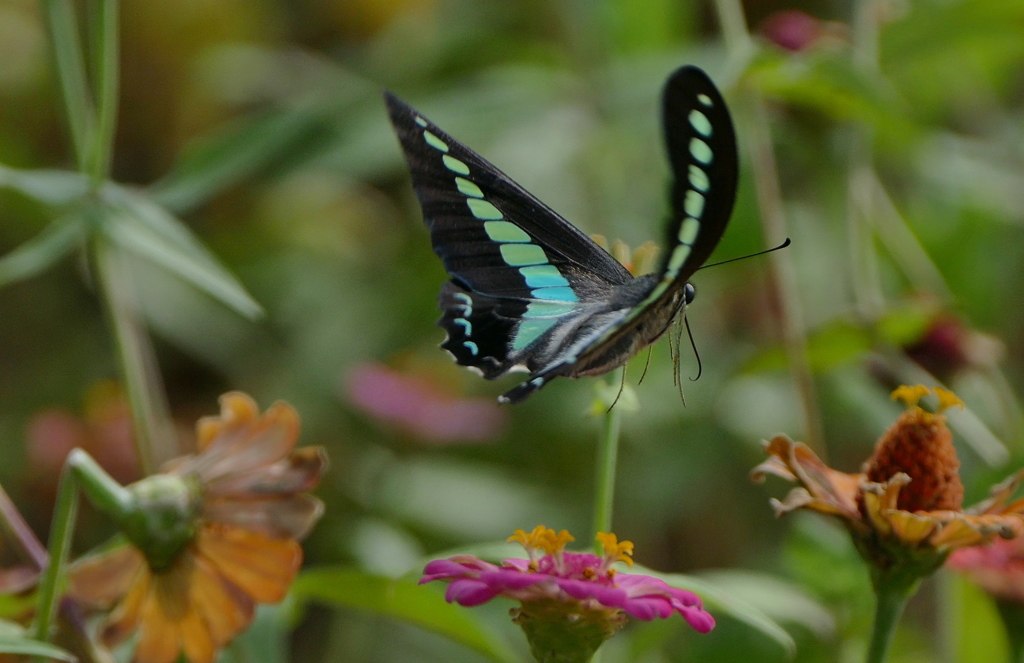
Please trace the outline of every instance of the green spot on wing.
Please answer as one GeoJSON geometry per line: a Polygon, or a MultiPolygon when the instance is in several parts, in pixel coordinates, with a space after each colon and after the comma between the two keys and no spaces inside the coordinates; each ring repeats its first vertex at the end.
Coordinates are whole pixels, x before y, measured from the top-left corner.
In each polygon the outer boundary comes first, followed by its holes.
{"type": "Polygon", "coordinates": [[[700,227],[700,222],[695,218],[686,218],[681,225],[680,229],[677,236],[680,243],[687,245],[692,245],[698,234],[700,227]]]}
{"type": "Polygon", "coordinates": [[[467,198],[467,204],[472,214],[477,218],[481,220],[499,220],[503,218],[503,214],[493,205],[487,201],[475,198],[467,198]]]}
{"type": "Polygon", "coordinates": [[[527,233],[517,226],[507,221],[489,221],[484,223],[484,229],[490,239],[497,242],[506,243],[528,243],[532,240],[527,233]]]}
{"type": "Polygon", "coordinates": [[[442,152],[447,153],[449,149],[447,144],[434,134],[426,129],[423,133],[425,139],[428,144],[442,152]]]}
{"type": "Polygon", "coordinates": [[[547,331],[556,324],[556,320],[546,319],[527,319],[520,322],[515,335],[512,346],[514,350],[521,350],[526,347],[539,338],[547,331]]]}
{"type": "Polygon", "coordinates": [[[684,209],[687,214],[696,219],[701,217],[704,208],[705,200],[703,195],[697,191],[690,189],[687,193],[684,205],[684,209]]]}
{"type": "Polygon", "coordinates": [[[421,117],[417,116],[415,119],[415,123],[421,127],[425,127],[427,126],[427,122],[421,117]]]}
{"type": "Polygon", "coordinates": [[[542,265],[523,267],[519,270],[525,279],[528,287],[535,288],[563,286],[568,286],[569,283],[553,265],[542,265]]]}
{"type": "Polygon", "coordinates": [[[691,164],[689,167],[689,184],[695,189],[701,192],[707,192],[710,186],[709,178],[705,172],[696,165],[691,164]]]}
{"type": "Polygon", "coordinates": [[[461,161],[448,155],[444,155],[442,158],[444,165],[451,171],[461,175],[468,175],[470,171],[467,165],[461,161]]]}
{"type": "Polygon", "coordinates": [[[526,244],[508,243],[500,245],[500,251],[503,259],[508,265],[512,266],[539,265],[548,263],[548,260],[541,247],[534,244],[526,244]]]}
{"type": "Polygon", "coordinates": [[[523,315],[524,318],[546,318],[562,316],[571,313],[575,310],[575,306],[571,304],[556,303],[541,301],[533,301],[528,305],[527,310],[523,315]]]}
{"type": "Polygon", "coordinates": [[[710,137],[712,134],[712,126],[706,115],[697,109],[693,109],[690,113],[688,118],[691,125],[698,133],[705,137],[710,137]]]}
{"type": "Polygon", "coordinates": [[[692,250],[690,246],[685,245],[678,245],[673,251],[668,264],[667,274],[674,278],[678,273],[692,250]]]}
{"type": "Polygon", "coordinates": [[[712,107],[713,103],[710,97],[704,94],[699,94],[697,98],[703,105],[707,107],[712,107]]]}
{"type": "Polygon", "coordinates": [[[711,163],[713,156],[710,146],[704,141],[696,137],[691,139],[689,147],[691,154],[697,161],[706,165],[711,163]]]}
{"type": "Polygon", "coordinates": [[[546,287],[533,290],[531,294],[538,299],[555,300],[571,302],[577,302],[578,298],[570,287],[546,287]]]}
{"type": "Polygon", "coordinates": [[[479,187],[475,183],[460,177],[456,177],[455,179],[457,187],[462,194],[474,198],[484,198],[483,194],[479,187]]]}

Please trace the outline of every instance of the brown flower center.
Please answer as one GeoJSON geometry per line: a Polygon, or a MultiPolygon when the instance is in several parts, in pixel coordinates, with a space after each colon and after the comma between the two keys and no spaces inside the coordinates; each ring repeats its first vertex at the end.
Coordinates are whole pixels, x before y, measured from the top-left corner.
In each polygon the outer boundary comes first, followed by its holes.
{"type": "Polygon", "coordinates": [[[951,432],[947,428],[944,415],[929,413],[915,406],[899,417],[892,427],[879,439],[874,452],[865,465],[864,472],[869,482],[884,483],[896,474],[902,472],[910,476],[912,481],[901,489],[896,506],[904,511],[962,510],[963,488],[958,472],[960,464],[953,445],[951,432]]]}

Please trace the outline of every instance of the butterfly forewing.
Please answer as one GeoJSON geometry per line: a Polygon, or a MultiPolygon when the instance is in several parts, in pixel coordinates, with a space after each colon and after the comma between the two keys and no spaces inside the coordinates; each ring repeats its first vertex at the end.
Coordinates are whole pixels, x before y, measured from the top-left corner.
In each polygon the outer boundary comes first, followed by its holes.
{"type": "Polygon", "coordinates": [[[668,226],[668,249],[662,267],[663,279],[668,278],[684,283],[708,258],[722,237],[734,204],[738,178],[738,163],[735,133],[724,99],[705,73],[696,67],[688,66],[679,69],[667,81],[663,96],[663,120],[666,145],[674,177],[671,200],[672,219],[668,226]]]}
{"type": "Polygon", "coordinates": [[[443,313],[440,323],[449,334],[442,346],[463,365],[477,369],[490,379],[512,370],[531,372],[542,364],[546,353],[537,350],[555,330],[585,312],[589,304],[602,299],[612,287],[633,279],[614,258],[502,172],[393,95],[386,95],[389,112],[412,172],[414,188],[421,203],[434,248],[453,280],[443,289],[440,301],[443,313]]]}

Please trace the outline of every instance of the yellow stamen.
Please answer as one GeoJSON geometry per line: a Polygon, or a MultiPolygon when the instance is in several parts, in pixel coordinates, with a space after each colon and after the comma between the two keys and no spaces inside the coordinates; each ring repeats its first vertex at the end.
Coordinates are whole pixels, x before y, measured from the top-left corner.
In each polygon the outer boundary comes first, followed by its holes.
{"type": "Polygon", "coordinates": [[[575,539],[565,529],[557,533],[553,530],[539,524],[529,533],[517,528],[512,536],[508,537],[507,542],[516,542],[523,546],[528,552],[539,549],[548,554],[555,554],[562,551],[567,543],[575,539]]]}
{"type": "Polygon", "coordinates": [[[541,546],[547,554],[554,555],[562,552],[567,544],[575,538],[564,529],[556,534],[554,530],[548,529],[544,533],[543,539],[541,546]]]}
{"type": "Polygon", "coordinates": [[[951,391],[941,387],[935,387],[933,391],[937,397],[939,402],[939,411],[941,412],[949,408],[956,406],[962,409],[966,408],[964,402],[951,391]]]}
{"type": "Polygon", "coordinates": [[[626,540],[619,542],[615,534],[599,532],[596,536],[597,540],[601,543],[604,549],[606,559],[612,563],[622,561],[631,567],[634,563],[631,557],[633,554],[634,544],[630,541],[626,540]]]}
{"type": "Polygon", "coordinates": [[[925,397],[929,393],[929,389],[922,385],[909,386],[907,385],[901,385],[894,390],[891,394],[892,400],[901,400],[909,407],[913,407],[917,405],[921,398],[925,397]]]}

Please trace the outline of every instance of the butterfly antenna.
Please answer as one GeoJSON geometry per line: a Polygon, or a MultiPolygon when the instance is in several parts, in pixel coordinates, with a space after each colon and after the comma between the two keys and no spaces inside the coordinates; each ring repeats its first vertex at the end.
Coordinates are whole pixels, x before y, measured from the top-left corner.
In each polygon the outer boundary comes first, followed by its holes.
{"type": "Polygon", "coordinates": [[[623,365],[621,373],[622,377],[621,378],[620,385],[619,389],[615,398],[611,404],[606,411],[606,414],[611,412],[611,411],[617,403],[623,392],[626,381],[626,367],[627,366],[623,365]]]}
{"type": "Polygon", "coordinates": [[[686,328],[698,365],[698,373],[696,377],[690,378],[691,381],[699,380],[702,373],[702,365],[692,332],[687,319],[684,315],[684,321],[686,328]]]}
{"type": "Polygon", "coordinates": [[[638,381],[638,385],[642,383],[645,377],[649,367],[653,348],[653,344],[648,347],[648,352],[644,369],[638,381]]]}
{"type": "Polygon", "coordinates": [[[698,269],[705,269],[759,256],[786,248],[791,244],[791,240],[787,237],[783,243],[775,247],[751,254],[714,263],[706,264],[698,269]]]}

